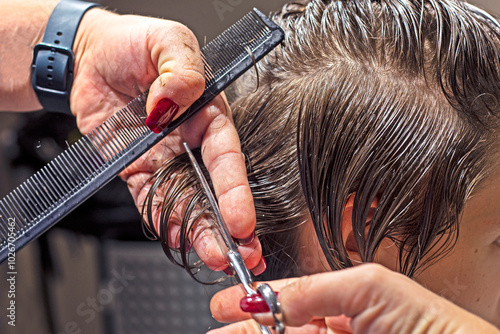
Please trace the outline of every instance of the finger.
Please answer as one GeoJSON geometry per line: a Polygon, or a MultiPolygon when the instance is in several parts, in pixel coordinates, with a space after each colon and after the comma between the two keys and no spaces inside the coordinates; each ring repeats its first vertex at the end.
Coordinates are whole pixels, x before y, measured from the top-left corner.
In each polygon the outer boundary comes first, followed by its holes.
{"type": "MultiPolygon", "coordinates": [[[[218,292],[213,296],[210,302],[210,309],[213,316],[217,321],[225,323],[238,321],[248,319],[250,318],[250,314],[242,311],[239,304],[241,299],[246,296],[246,294],[242,286],[238,285],[239,286],[233,286],[218,292]]],[[[275,291],[279,291],[284,287],[294,282],[298,278],[288,278],[290,279],[285,279],[267,282],[272,288],[275,291]]],[[[255,283],[257,286],[261,282],[255,283]]]]}
{"type": "Polygon", "coordinates": [[[248,183],[245,164],[244,157],[241,151],[240,143],[236,129],[233,123],[227,106],[223,100],[219,100],[209,108],[216,109],[219,114],[213,120],[207,129],[202,144],[202,154],[204,163],[210,174],[218,200],[221,212],[231,233],[235,238],[242,239],[249,238],[254,231],[256,218],[252,194],[248,183]]]}
{"type": "Polygon", "coordinates": [[[379,265],[371,264],[365,264],[356,267],[338,271],[302,277],[281,289],[279,298],[285,323],[292,326],[300,326],[308,322],[313,318],[344,315],[353,319],[364,312],[368,315],[377,309],[387,307],[392,302],[391,298],[395,296],[399,297],[418,284],[402,275],[388,270],[379,265]],[[391,284],[391,294],[387,294],[386,285],[381,283],[391,284]],[[398,291],[402,292],[398,296],[398,291]]]}
{"type": "MultiPolygon", "coordinates": [[[[213,219],[202,216],[195,221],[190,234],[189,243],[203,262],[212,270],[222,270],[228,267],[228,260],[226,256],[227,251],[218,228],[214,223],[213,219]]],[[[137,173],[128,178],[127,184],[132,195],[140,212],[142,212],[142,207],[152,184],[146,181],[150,178],[151,174],[147,173],[137,173]]],[[[178,248],[180,242],[179,238],[180,226],[187,201],[183,200],[178,202],[176,207],[172,212],[168,221],[168,240],[171,247],[178,248]]],[[[250,244],[238,247],[239,252],[249,268],[253,268],[259,264],[260,258],[262,252],[261,245],[258,241],[254,240],[250,244]]],[[[154,225],[157,233],[160,233],[159,223],[162,212],[162,206],[159,204],[164,201],[165,195],[164,191],[166,186],[156,190],[152,203],[151,212],[154,225]]],[[[143,218],[147,221],[147,216],[143,218]]]]}
{"type": "MultiPolygon", "coordinates": [[[[227,258],[227,249],[220,237],[219,231],[211,223],[209,227],[206,223],[196,223],[194,235],[192,243],[197,254],[207,267],[213,270],[220,271],[229,267],[229,261],[227,258]]],[[[262,251],[260,243],[256,242],[255,243],[247,246],[241,246],[237,248],[243,259],[249,268],[257,267],[261,258],[260,255],[262,251]]]]}
{"type": "Polygon", "coordinates": [[[263,273],[266,268],[266,264],[264,259],[262,256],[262,248],[260,242],[255,238],[250,245],[238,246],[238,251],[241,255],[244,260],[246,266],[251,270],[254,275],[259,275],[263,273]]]}
{"type": "Polygon", "coordinates": [[[255,222],[255,211],[252,196],[248,182],[244,158],[241,149],[238,135],[233,123],[229,107],[225,99],[222,95],[217,97],[197,115],[196,122],[190,120],[182,130],[181,134],[183,138],[188,138],[193,141],[202,140],[202,155],[204,163],[210,175],[218,201],[221,213],[232,236],[238,239],[253,239],[249,245],[240,246],[239,250],[243,257],[248,268],[252,269],[258,267],[262,271],[261,242],[256,238],[249,238],[254,234],[255,222]]]}
{"type": "Polygon", "coordinates": [[[203,92],[205,85],[204,68],[198,43],[193,33],[185,26],[175,22],[169,21],[150,27],[147,47],[151,52],[152,62],[158,66],[159,76],[151,85],[146,107],[148,114],[147,124],[153,131],[158,133],[188,108],[203,92]]]}
{"type": "Polygon", "coordinates": [[[250,319],[251,319],[251,315],[248,313],[241,310],[239,306],[239,302],[246,294],[241,285],[237,285],[223,290],[216,293],[212,298],[210,302],[210,309],[213,316],[216,320],[223,323],[227,323],[250,319]]]}
{"type": "MultiPolygon", "coordinates": [[[[162,167],[164,163],[175,155],[173,148],[168,143],[171,138],[167,137],[161,142],[138,158],[135,162],[128,166],[118,175],[127,183],[132,176],[137,176],[141,174],[144,174],[149,177],[157,170],[162,167]]],[[[141,184],[137,182],[133,182],[140,187],[144,185],[144,182],[141,184]]],[[[136,179],[141,180],[145,178],[141,176],[136,179]]]]}
{"type": "Polygon", "coordinates": [[[195,224],[193,232],[193,238],[192,243],[197,255],[207,267],[213,270],[222,270],[227,267],[228,263],[223,249],[218,245],[220,244],[218,240],[219,236],[219,232],[211,219],[201,218],[195,224]]]}

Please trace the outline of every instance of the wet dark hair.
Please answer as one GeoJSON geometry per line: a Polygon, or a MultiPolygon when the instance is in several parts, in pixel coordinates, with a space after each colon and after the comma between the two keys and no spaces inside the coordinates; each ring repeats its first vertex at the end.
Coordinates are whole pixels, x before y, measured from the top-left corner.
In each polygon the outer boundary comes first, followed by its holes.
{"type": "MultiPolygon", "coordinates": [[[[467,200],[490,171],[496,150],[500,89],[499,54],[500,29],[496,20],[476,7],[460,1],[414,0],[339,0],[288,3],[273,18],[286,32],[284,44],[258,64],[259,86],[250,72],[231,91],[236,97],[231,106],[246,160],[249,180],[254,197],[257,215],[256,233],[260,238],[268,265],[265,279],[300,275],[296,262],[300,251],[297,245],[299,226],[310,218],[331,270],[353,266],[342,241],[341,218],[347,199],[354,194],[353,221],[354,237],[363,261],[372,261],[382,240],[389,238],[400,248],[398,270],[409,277],[452,249],[456,241],[460,217],[467,200]],[[371,204],[377,198],[378,202],[366,236],[365,225],[371,204]]],[[[154,176],[155,183],[145,203],[146,225],[151,233],[160,238],[167,253],[171,252],[165,234],[170,217],[181,196],[187,199],[182,232],[186,235],[196,207],[208,209],[185,156],[181,155],[163,166],[154,176]],[[157,233],[151,220],[155,191],[166,184],[170,189],[162,200],[161,231],[157,233]]],[[[185,253],[181,262],[187,265],[185,253]]]]}

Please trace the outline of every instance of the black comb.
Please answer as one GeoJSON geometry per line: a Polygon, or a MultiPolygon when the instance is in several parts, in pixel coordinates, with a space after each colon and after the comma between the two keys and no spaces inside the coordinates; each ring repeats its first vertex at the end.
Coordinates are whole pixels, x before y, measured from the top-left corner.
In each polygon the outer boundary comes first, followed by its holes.
{"type": "Polygon", "coordinates": [[[0,201],[0,262],[5,261],[10,251],[17,250],[44,232],[101,188],[119,173],[205,105],[248,69],[281,42],[283,38],[283,31],[272,21],[255,8],[202,49],[202,57],[205,65],[206,87],[202,96],[182,115],[159,134],[154,133],[145,125],[146,113],[145,107],[147,92],[138,97],[70,147],[0,201]]]}

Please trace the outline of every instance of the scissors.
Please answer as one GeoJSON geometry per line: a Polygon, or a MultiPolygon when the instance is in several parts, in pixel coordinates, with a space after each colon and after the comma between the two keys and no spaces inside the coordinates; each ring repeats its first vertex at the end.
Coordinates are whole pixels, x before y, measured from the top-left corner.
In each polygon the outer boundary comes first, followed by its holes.
{"type": "MultiPolygon", "coordinates": [[[[204,191],[211,207],[219,228],[219,231],[225,247],[228,250],[226,254],[231,268],[234,273],[248,295],[252,295],[259,294],[263,297],[272,313],[275,324],[275,330],[276,334],[283,334],[285,330],[280,306],[275,293],[269,285],[265,283],[261,283],[256,288],[254,287],[252,277],[242,258],[222,216],[219,209],[218,204],[212,191],[197,161],[192,152],[186,143],[183,143],[192,165],[204,191]]],[[[266,327],[260,324],[260,328],[263,334],[271,334],[270,330],[266,327]]]]}

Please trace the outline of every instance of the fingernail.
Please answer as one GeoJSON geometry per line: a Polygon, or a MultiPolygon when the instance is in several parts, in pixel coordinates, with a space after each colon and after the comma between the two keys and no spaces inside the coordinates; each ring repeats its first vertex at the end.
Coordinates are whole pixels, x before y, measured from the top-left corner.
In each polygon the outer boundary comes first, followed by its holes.
{"type": "MultiPolygon", "coordinates": [[[[262,295],[258,294],[253,294],[255,295],[247,295],[240,300],[240,307],[242,311],[252,313],[263,313],[270,312],[269,306],[268,305],[262,295]]],[[[279,292],[275,292],[277,297],[278,295],[279,297],[279,292]]]]}
{"type": "Polygon", "coordinates": [[[164,98],[158,102],[146,120],[146,124],[152,131],[156,133],[160,133],[172,120],[177,113],[179,108],[177,104],[170,99],[164,98]]]}
{"type": "Polygon", "coordinates": [[[256,267],[251,270],[253,274],[257,276],[261,274],[266,270],[267,266],[267,264],[264,258],[265,257],[262,257],[259,263],[256,267]]]}
{"type": "Polygon", "coordinates": [[[238,239],[237,241],[239,245],[244,246],[251,244],[254,241],[255,237],[255,232],[251,232],[253,233],[248,237],[243,239],[238,239]]]}

